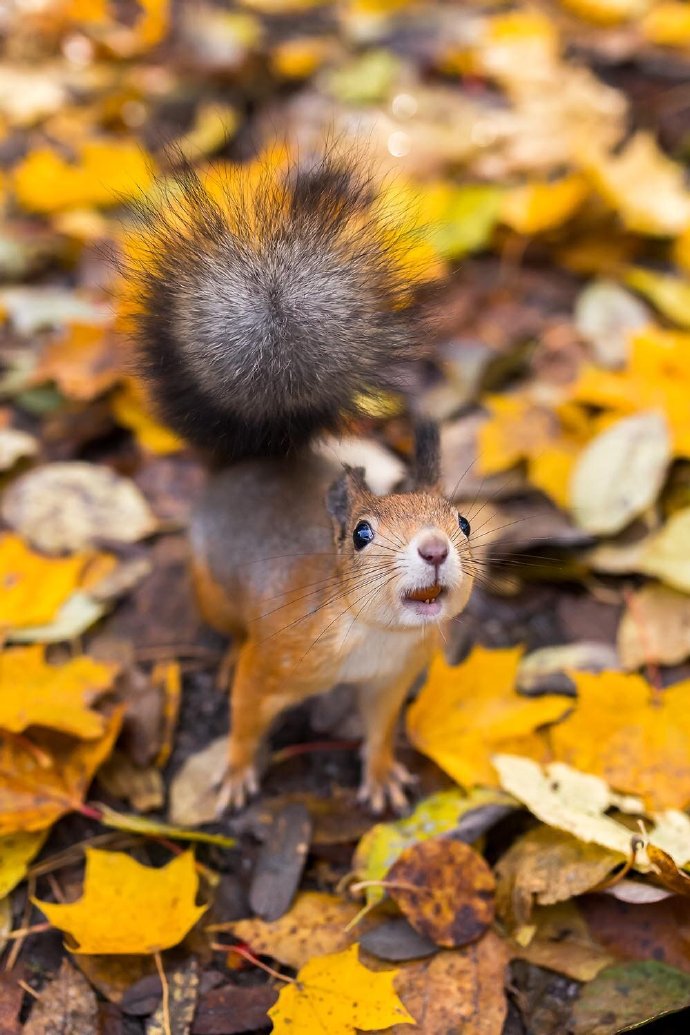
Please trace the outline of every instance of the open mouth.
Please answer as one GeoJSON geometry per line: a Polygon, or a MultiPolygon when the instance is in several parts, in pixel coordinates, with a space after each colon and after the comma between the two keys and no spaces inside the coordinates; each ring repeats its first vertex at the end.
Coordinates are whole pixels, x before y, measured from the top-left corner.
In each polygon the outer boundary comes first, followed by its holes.
{"type": "Polygon", "coordinates": [[[433,585],[405,592],[402,597],[402,603],[420,616],[433,617],[439,614],[442,609],[441,597],[446,593],[445,587],[439,584],[433,585]]]}

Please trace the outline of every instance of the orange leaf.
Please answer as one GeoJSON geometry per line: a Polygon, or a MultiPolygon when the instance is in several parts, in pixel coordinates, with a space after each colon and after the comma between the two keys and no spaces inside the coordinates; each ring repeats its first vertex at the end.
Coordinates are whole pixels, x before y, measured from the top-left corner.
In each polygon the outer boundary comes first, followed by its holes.
{"type": "Polygon", "coordinates": [[[103,327],[86,324],[75,324],[67,328],[60,338],[50,343],[42,354],[32,379],[35,384],[48,380],[54,381],[64,396],[85,401],[89,401],[112,387],[121,376],[111,338],[103,327]]]}
{"type": "Polygon", "coordinates": [[[142,388],[135,381],[129,380],[114,393],[112,404],[113,412],[118,422],[133,431],[138,441],[143,448],[153,453],[163,455],[177,452],[184,448],[184,442],[170,430],[158,422],[151,413],[142,388]]]}
{"type": "Polygon", "coordinates": [[[49,826],[63,815],[80,807],[96,771],[110,754],[121,727],[124,709],[116,709],[106,720],[106,728],[101,738],[84,742],[69,740],[62,735],[47,731],[35,732],[30,741],[9,735],[0,736],[0,835],[23,831],[41,830],[49,826]]]}
{"type": "Polygon", "coordinates": [[[33,900],[52,924],[65,932],[77,943],[73,952],[103,954],[129,954],[152,953],[174,946],[181,941],[205,911],[206,907],[194,905],[199,883],[193,853],[187,850],[160,868],[146,867],[124,853],[87,848],[83,895],[77,902],[66,904],[56,904],[33,900]]]}
{"type": "Polygon", "coordinates": [[[406,714],[408,737],[417,749],[431,758],[457,782],[468,787],[477,783],[497,786],[497,777],[490,760],[493,754],[509,750],[533,758],[543,758],[546,750],[544,741],[533,733],[538,727],[561,717],[570,705],[561,697],[547,694],[535,700],[521,696],[515,690],[517,669],[523,651],[520,647],[493,651],[477,646],[467,660],[458,666],[449,666],[441,655],[435,657],[423,689],[406,714]]]}
{"type": "Polygon", "coordinates": [[[86,739],[92,739],[102,735],[106,724],[104,716],[90,710],[89,704],[111,688],[117,671],[117,665],[97,662],[86,656],[74,658],[60,666],[46,664],[44,647],[37,645],[6,650],[0,654],[0,728],[17,734],[32,726],[46,727],[86,739]]]}
{"type": "Polygon", "coordinates": [[[590,673],[571,672],[578,689],[578,704],[571,715],[550,732],[555,758],[586,772],[600,776],[616,789],[642,796],[650,809],[685,808],[690,801],[690,679],[678,683],[657,694],[640,675],[617,672],[590,673]]]}

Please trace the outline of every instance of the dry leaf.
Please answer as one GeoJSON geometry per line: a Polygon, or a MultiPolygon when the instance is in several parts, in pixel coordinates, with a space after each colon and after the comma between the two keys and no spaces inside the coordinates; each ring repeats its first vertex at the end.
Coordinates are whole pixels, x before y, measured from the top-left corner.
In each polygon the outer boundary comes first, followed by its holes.
{"type": "Polygon", "coordinates": [[[133,381],[128,381],[118,388],[112,398],[113,413],[118,423],[134,432],[138,441],[143,448],[154,454],[163,455],[178,452],[185,446],[182,440],[167,428],[157,422],[150,412],[141,389],[133,381]]]}
{"type": "Polygon", "coordinates": [[[525,960],[533,965],[551,970],[581,982],[590,981],[606,967],[615,962],[617,958],[596,941],[589,929],[586,921],[576,903],[571,900],[547,907],[535,906],[529,931],[532,937],[523,939],[524,943],[514,940],[509,943],[512,958],[525,960]]]}
{"type": "Polygon", "coordinates": [[[357,945],[353,945],[341,953],[313,958],[299,970],[295,983],[287,984],[281,989],[277,1003],[269,1011],[275,1035],[313,1030],[315,1022],[330,1035],[355,1035],[355,1028],[365,1031],[389,1027],[399,1022],[416,1023],[399,999],[394,986],[397,971],[375,972],[369,970],[359,962],[357,945]]]}
{"type": "Polygon", "coordinates": [[[307,891],[299,894],[290,910],[276,921],[268,922],[257,919],[241,920],[229,926],[235,937],[247,943],[255,954],[269,956],[287,966],[298,969],[314,957],[341,952],[354,942],[357,933],[345,929],[360,911],[355,905],[334,895],[319,892],[307,891]]]}
{"type": "Polygon", "coordinates": [[[690,1004],[690,976],[655,960],[617,965],[607,968],[582,989],[573,1007],[572,1022],[572,1035],[613,1035],[682,1009],[690,1004]]]}
{"type": "Polygon", "coordinates": [[[621,530],[655,501],[663,484],[671,457],[671,443],[667,421],[663,413],[649,412],[619,420],[602,432],[585,447],[575,465],[571,481],[570,504],[576,523],[585,530],[598,535],[612,534],[621,530]]]}
{"type": "Polygon", "coordinates": [[[690,557],[687,547],[690,530],[690,507],[673,514],[662,528],[646,540],[638,560],[638,570],[659,578],[671,586],[686,593],[690,592],[690,557]]]}
{"type": "Polygon", "coordinates": [[[431,958],[402,965],[395,980],[395,987],[403,1003],[418,1024],[417,1030],[401,1024],[389,1029],[389,1035],[411,1035],[415,1030],[425,1034],[460,1032],[464,1035],[501,1035],[507,1012],[507,1002],[502,990],[505,984],[508,959],[506,944],[492,931],[488,931],[479,941],[460,949],[440,952],[431,958]]]}
{"type": "Polygon", "coordinates": [[[650,322],[650,312],[644,303],[614,281],[598,280],[590,283],[581,291],[576,301],[574,313],[575,325],[579,333],[589,346],[596,362],[605,368],[614,369],[624,366],[629,357],[631,333],[644,327],[650,322]]]}
{"type": "Polygon", "coordinates": [[[589,188],[585,180],[578,173],[553,181],[535,181],[511,189],[503,196],[501,210],[501,220],[518,233],[525,235],[531,235],[547,231],[560,226],[572,217],[587,196],[589,188]]]}
{"type": "Polygon", "coordinates": [[[31,434],[12,428],[0,428],[0,471],[5,471],[10,469],[16,464],[18,460],[33,456],[38,452],[38,441],[31,434]]]}
{"type": "MultiPolygon", "coordinates": [[[[502,804],[509,800],[498,792],[476,789],[467,794],[457,789],[439,792],[419,802],[410,815],[393,822],[375,824],[359,841],[352,864],[359,878],[365,881],[380,881],[385,875],[404,849],[412,845],[446,833],[456,828],[461,817],[471,810],[479,808],[487,804],[502,804]]],[[[379,901],[384,897],[385,889],[374,885],[366,888],[366,897],[369,904],[379,901]]]]}
{"type": "Polygon", "coordinates": [[[481,937],[493,920],[495,881],[489,866],[479,854],[463,842],[440,838],[414,844],[404,849],[386,876],[386,886],[389,893],[415,930],[425,937],[444,947],[451,948],[465,945],[481,937]]]}
{"type": "Polygon", "coordinates": [[[595,641],[582,641],[550,647],[541,648],[524,655],[519,664],[516,679],[517,686],[521,691],[534,693],[543,690],[555,689],[562,690],[561,686],[556,687],[552,685],[555,674],[563,676],[572,669],[596,672],[620,668],[615,648],[607,644],[595,641]]]}
{"type": "Polygon", "coordinates": [[[526,699],[515,692],[518,665],[522,654],[521,648],[491,651],[477,645],[467,661],[456,667],[449,666],[439,654],[432,663],[425,686],[407,712],[407,730],[410,740],[418,750],[430,757],[458,783],[468,786],[479,784],[496,785],[496,774],[490,762],[495,751],[523,750],[525,755],[543,757],[544,745],[533,733],[538,727],[561,717],[570,705],[563,698],[551,695],[536,699],[526,699]]]}
{"type": "Polygon", "coordinates": [[[587,773],[596,774],[617,790],[640,795],[651,809],[685,808],[690,802],[690,680],[675,684],[662,692],[655,692],[643,678],[637,675],[613,672],[595,674],[579,672],[572,674],[578,690],[578,703],[572,714],[550,732],[555,758],[587,773]]]}
{"type": "Polygon", "coordinates": [[[31,378],[35,384],[52,379],[65,397],[85,401],[93,399],[112,387],[119,379],[121,375],[115,354],[111,336],[106,328],[86,323],[73,323],[67,327],[61,336],[47,345],[31,378]]]}
{"type": "Polygon", "coordinates": [[[650,300],[663,315],[684,329],[690,328],[690,281],[685,279],[640,268],[631,268],[626,271],[625,280],[630,286],[650,300]]]}
{"type": "Polygon", "coordinates": [[[617,644],[622,666],[630,670],[657,663],[672,665],[682,662],[690,655],[690,596],[663,585],[649,584],[629,596],[617,633],[617,644]]]}
{"type": "Polygon", "coordinates": [[[690,193],[686,187],[683,168],[665,155],[648,132],[638,132],[619,154],[612,155],[591,147],[581,153],[581,164],[594,186],[610,205],[617,211],[626,227],[638,233],[665,236],[674,236],[682,231],[690,221],[690,193]]]}
{"type": "Polygon", "coordinates": [[[47,558],[31,551],[19,536],[6,534],[0,537],[0,584],[2,591],[0,602],[0,628],[8,630],[35,626],[51,622],[79,584],[85,563],[83,555],[66,558],[47,558]]]}
{"type": "Polygon", "coordinates": [[[496,864],[496,905],[498,916],[511,927],[521,928],[530,921],[534,904],[549,905],[564,901],[588,891],[604,880],[618,864],[625,863],[625,856],[594,844],[588,844],[563,831],[544,826],[538,826],[515,841],[496,864]]]}
{"type": "Polygon", "coordinates": [[[95,994],[82,974],[71,965],[65,957],[62,962],[58,976],[43,989],[41,995],[34,1004],[29,1019],[22,1030],[27,1035],[56,1035],[64,1033],[71,1035],[92,1035],[98,1028],[98,1004],[95,994]]]}
{"type": "Polygon", "coordinates": [[[43,726],[85,739],[102,737],[106,723],[104,717],[90,709],[90,704],[112,688],[118,669],[117,665],[97,662],[87,656],[75,657],[60,666],[46,664],[44,647],[36,645],[5,650],[0,655],[0,728],[15,733],[20,733],[32,726],[43,726]]]}
{"type": "Polygon", "coordinates": [[[653,6],[642,21],[642,32],[649,41],[657,45],[683,48],[690,45],[690,10],[685,2],[678,0],[662,0],[653,6]]]}
{"type": "Polygon", "coordinates": [[[206,907],[194,905],[199,883],[193,853],[187,850],[159,869],[144,866],[124,853],[104,851],[87,847],[83,895],[76,903],[56,904],[35,900],[35,904],[42,910],[51,924],[67,933],[75,944],[73,952],[125,954],[154,953],[177,944],[182,940],[204,912],[206,907]]]}
{"type": "Polygon", "coordinates": [[[172,822],[181,825],[192,826],[215,821],[218,809],[219,791],[227,768],[228,746],[227,737],[223,736],[213,741],[200,751],[189,755],[175,774],[171,782],[169,797],[169,814],[172,822]]]}
{"type": "Polygon", "coordinates": [[[99,766],[110,754],[122,724],[123,711],[119,708],[108,717],[105,732],[100,739],[85,741],[74,741],[48,731],[32,733],[31,741],[25,741],[12,737],[0,737],[0,832],[2,836],[20,831],[36,831],[45,829],[66,813],[79,808],[99,766]]]}
{"type": "Polygon", "coordinates": [[[8,524],[41,550],[52,554],[83,549],[99,541],[134,543],[155,531],[157,522],[145,499],[133,483],[103,466],[82,462],[50,464],[33,470],[13,481],[3,495],[2,516],[8,524]]]}

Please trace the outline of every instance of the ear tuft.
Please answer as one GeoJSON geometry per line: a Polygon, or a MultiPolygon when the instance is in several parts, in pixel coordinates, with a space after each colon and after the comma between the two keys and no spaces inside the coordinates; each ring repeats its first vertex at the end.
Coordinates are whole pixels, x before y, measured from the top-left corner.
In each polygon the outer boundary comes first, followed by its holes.
{"type": "Polygon", "coordinates": [[[436,488],[440,482],[440,437],[438,424],[434,420],[420,419],[415,422],[414,429],[414,457],[412,475],[412,483],[415,488],[436,488]]]}

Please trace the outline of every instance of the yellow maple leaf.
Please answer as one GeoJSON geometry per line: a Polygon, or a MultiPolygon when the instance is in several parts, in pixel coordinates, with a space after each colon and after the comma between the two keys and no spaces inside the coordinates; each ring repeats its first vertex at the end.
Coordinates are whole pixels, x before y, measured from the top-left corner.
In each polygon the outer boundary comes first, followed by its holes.
{"type": "Polygon", "coordinates": [[[690,388],[690,334],[650,326],[632,333],[628,367],[623,371],[607,371],[590,364],[584,366],[570,392],[571,400],[613,411],[621,416],[640,411],[659,409],[664,412],[671,430],[673,451],[675,456],[690,457],[690,423],[687,418],[687,401],[690,388]]]}
{"type": "Polygon", "coordinates": [[[87,741],[77,741],[47,730],[36,730],[29,741],[14,737],[0,737],[0,836],[20,831],[36,831],[45,829],[66,813],[79,808],[96,771],[110,754],[122,724],[123,709],[115,709],[108,717],[105,731],[100,738],[87,741]]]}
{"type": "Polygon", "coordinates": [[[111,688],[117,671],[117,665],[97,662],[86,656],[74,658],[60,666],[46,664],[44,646],[36,645],[9,649],[0,654],[0,728],[17,734],[31,726],[48,727],[86,740],[101,736],[105,726],[105,718],[88,707],[91,702],[111,688]]]}
{"type": "Polygon", "coordinates": [[[115,139],[87,141],[80,147],[75,163],[67,162],[55,152],[47,148],[35,149],[16,167],[13,180],[15,193],[20,204],[28,210],[47,214],[88,206],[113,206],[121,203],[124,197],[133,197],[150,186],[153,174],[150,161],[136,142],[115,139]]]}
{"type": "Polygon", "coordinates": [[[168,428],[158,422],[152,414],[150,405],[147,401],[142,386],[129,379],[117,389],[112,398],[112,407],[115,418],[122,425],[134,432],[137,440],[143,448],[156,455],[165,455],[179,451],[184,448],[184,442],[168,428]]]}
{"type": "Polygon", "coordinates": [[[358,945],[353,945],[345,951],[312,959],[299,970],[296,980],[284,986],[276,1003],[269,1012],[275,1035],[291,1035],[298,1032],[324,1031],[332,1035],[355,1035],[356,1030],[369,1031],[384,1029],[400,1023],[415,1024],[414,1019],[403,1005],[393,986],[398,970],[372,972],[359,961],[358,945]]]}
{"type": "Polygon", "coordinates": [[[639,131],[619,154],[612,155],[598,149],[583,150],[581,161],[582,167],[596,189],[618,214],[628,229],[645,234],[664,236],[676,236],[690,221],[690,191],[686,188],[684,169],[662,152],[651,135],[639,131]]]}
{"type": "Polygon", "coordinates": [[[185,851],[161,868],[146,867],[124,853],[87,848],[83,895],[77,902],[66,904],[55,904],[34,900],[52,925],[67,933],[76,944],[72,951],[79,953],[112,954],[133,954],[152,953],[174,946],[182,940],[204,912],[207,907],[194,905],[199,883],[192,851],[185,851]]]}
{"type": "Polygon", "coordinates": [[[658,694],[640,675],[617,672],[588,673],[572,671],[571,676],[577,685],[578,703],[572,714],[549,732],[555,758],[585,772],[601,777],[618,790],[640,795],[650,809],[685,808],[690,801],[690,680],[677,683],[658,694]]]}
{"type": "Polygon", "coordinates": [[[15,629],[48,624],[54,620],[59,610],[79,585],[86,559],[83,554],[62,558],[48,558],[30,550],[19,536],[7,534],[0,539],[0,629],[15,629]]]}
{"type": "Polygon", "coordinates": [[[588,186],[582,175],[574,174],[555,181],[536,181],[511,188],[502,199],[501,220],[521,235],[530,235],[546,231],[560,226],[572,216],[583,202],[588,192],[588,186]]]}
{"type": "Polygon", "coordinates": [[[47,835],[47,830],[31,832],[20,831],[0,838],[0,898],[4,898],[24,877],[31,861],[38,853],[45,842],[47,835]]]}
{"type": "Polygon", "coordinates": [[[615,25],[638,18],[648,10],[651,0],[561,0],[562,5],[577,16],[600,25],[615,25]]]}
{"type": "Polygon", "coordinates": [[[456,781],[466,787],[476,784],[497,785],[496,773],[490,761],[492,754],[508,751],[534,758],[544,758],[546,743],[534,732],[538,727],[559,719],[570,706],[562,697],[548,694],[532,700],[520,695],[515,691],[517,668],[524,649],[520,647],[491,651],[477,645],[467,660],[458,666],[449,666],[440,654],[434,659],[422,691],[408,710],[406,720],[408,738],[418,750],[431,758],[456,781]]]}

